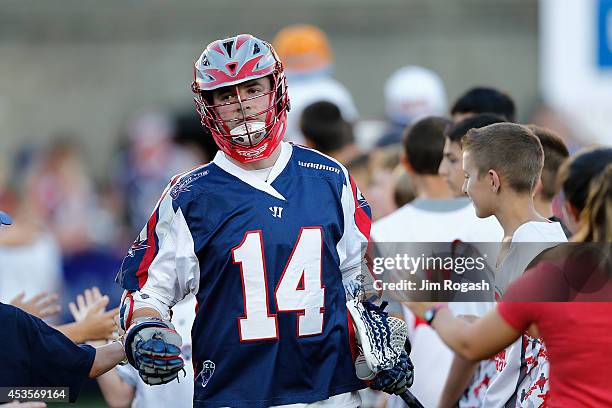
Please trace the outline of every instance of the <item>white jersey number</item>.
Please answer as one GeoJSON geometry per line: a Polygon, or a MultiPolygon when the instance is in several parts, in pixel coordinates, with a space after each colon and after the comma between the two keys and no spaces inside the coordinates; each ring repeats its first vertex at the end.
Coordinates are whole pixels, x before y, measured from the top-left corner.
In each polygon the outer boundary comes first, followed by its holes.
{"type": "MultiPolygon", "coordinates": [[[[322,282],[322,251],[323,239],[321,227],[306,227],[301,229],[297,242],[275,289],[274,296],[277,306],[278,312],[297,312],[297,333],[298,337],[317,335],[323,333],[324,309],[324,288],[322,282]]],[[[263,240],[261,231],[248,231],[240,244],[232,250],[234,263],[239,263],[242,277],[245,316],[239,318],[239,330],[241,341],[254,341],[268,339],[278,339],[278,327],[276,315],[270,313],[268,305],[268,292],[263,240]]]]}

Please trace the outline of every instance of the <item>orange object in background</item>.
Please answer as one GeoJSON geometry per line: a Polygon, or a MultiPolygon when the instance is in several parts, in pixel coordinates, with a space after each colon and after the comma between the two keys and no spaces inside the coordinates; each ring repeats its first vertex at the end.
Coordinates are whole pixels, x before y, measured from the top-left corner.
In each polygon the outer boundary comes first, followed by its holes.
{"type": "Polygon", "coordinates": [[[332,62],[333,58],[331,49],[326,35],[323,31],[316,27],[311,25],[292,25],[284,28],[277,34],[273,41],[273,46],[277,52],[286,69],[292,71],[312,71],[327,68],[332,62]]]}

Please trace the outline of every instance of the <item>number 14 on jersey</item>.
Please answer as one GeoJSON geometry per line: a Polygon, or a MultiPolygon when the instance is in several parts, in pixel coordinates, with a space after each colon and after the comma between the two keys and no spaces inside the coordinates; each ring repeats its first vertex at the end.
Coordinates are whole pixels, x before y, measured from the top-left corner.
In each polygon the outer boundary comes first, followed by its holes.
{"type": "MultiPolygon", "coordinates": [[[[277,307],[278,312],[297,312],[297,337],[318,335],[323,332],[325,289],[322,282],[322,267],[323,233],[321,227],[303,227],[287,263],[272,295],[277,307]]],[[[278,328],[277,315],[269,312],[269,292],[267,282],[267,273],[264,254],[263,236],[261,231],[248,231],[239,245],[232,249],[233,262],[240,264],[243,291],[245,316],[238,318],[240,341],[253,341],[271,339],[278,339],[278,328]]]]}

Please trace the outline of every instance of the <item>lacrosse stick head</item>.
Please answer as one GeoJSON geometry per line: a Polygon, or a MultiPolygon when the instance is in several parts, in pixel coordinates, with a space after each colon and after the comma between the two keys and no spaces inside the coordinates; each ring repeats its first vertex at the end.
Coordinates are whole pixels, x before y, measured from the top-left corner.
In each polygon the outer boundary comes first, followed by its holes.
{"type": "Polygon", "coordinates": [[[382,370],[391,369],[397,363],[404,348],[408,332],[407,326],[403,320],[390,316],[384,310],[387,302],[382,302],[381,306],[377,306],[370,302],[362,302],[357,299],[353,299],[346,303],[355,329],[357,342],[363,356],[358,357],[355,364],[358,378],[368,380],[382,370]]]}

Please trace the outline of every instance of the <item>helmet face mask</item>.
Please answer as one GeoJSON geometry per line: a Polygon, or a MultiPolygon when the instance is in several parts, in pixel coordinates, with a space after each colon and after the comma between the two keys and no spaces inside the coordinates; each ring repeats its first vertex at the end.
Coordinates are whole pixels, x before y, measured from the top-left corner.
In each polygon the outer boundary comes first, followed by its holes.
{"type": "Polygon", "coordinates": [[[210,129],[216,143],[225,154],[242,163],[248,163],[268,158],[280,143],[286,128],[286,113],[289,107],[286,81],[282,64],[269,44],[249,35],[239,36],[213,42],[209,45],[195,64],[195,79],[192,85],[197,110],[201,117],[202,125],[210,129]]]}
{"type": "Polygon", "coordinates": [[[217,89],[209,92],[205,99],[212,102],[205,107],[210,115],[207,119],[212,122],[228,141],[242,147],[253,147],[258,144],[274,125],[275,104],[269,102],[275,98],[275,93],[272,88],[267,76],[261,79],[217,89]]]}

